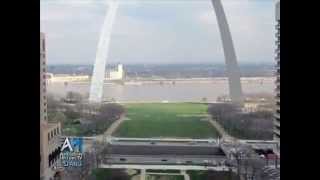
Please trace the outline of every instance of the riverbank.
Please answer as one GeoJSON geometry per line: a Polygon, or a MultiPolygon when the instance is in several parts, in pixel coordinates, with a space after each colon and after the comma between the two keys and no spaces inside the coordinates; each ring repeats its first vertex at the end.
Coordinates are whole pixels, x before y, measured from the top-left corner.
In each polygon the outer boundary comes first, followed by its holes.
{"type": "MultiPolygon", "coordinates": [[[[206,100],[206,102],[212,102],[216,101],[218,97],[229,94],[229,84],[227,78],[209,78],[207,79],[180,79],[170,80],[166,79],[165,81],[158,80],[146,81],[148,80],[140,81],[136,80],[120,82],[111,82],[105,81],[103,89],[103,98],[105,101],[128,102],[163,102],[167,101],[172,102],[198,102],[206,100]]],[[[245,94],[274,94],[275,86],[275,79],[271,77],[270,78],[264,77],[253,77],[251,78],[242,78],[241,80],[243,92],[245,94]]],[[[67,83],[61,82],[52,82],[48,84],[48,92],[58,98],[62,98],[66,96],[67,92],[71,91],[80,93],[85,98],[89,97],[90,87],[90,82],[71,82],[67,83]]]]}
{"type": "MultiPolygon", "coordinates": [[[[113,84],[132,85],[155,84],[160,83],[166,84],[179,83],[215,83],[224,82],[228,80],[228,78],[226,77],[216,77],[212,78],[176,78],[172,79],[164,78],[129,78],[125,80],[117,81],[105,80],[104,84],[113,84]]],[[[67,83],[90,84],[90,79],[88,75],[84,78],[79,76],[80,77],[72,76],[67,76],[65,77],[52,77],[54,78],[48,80],[48,83],[67,83]]],[[[254,83],[256,82],[261,83],[273,81],[273,83],[276,79],[276,77],[242,77],[241,80],[242,83],[254,83]]]]}

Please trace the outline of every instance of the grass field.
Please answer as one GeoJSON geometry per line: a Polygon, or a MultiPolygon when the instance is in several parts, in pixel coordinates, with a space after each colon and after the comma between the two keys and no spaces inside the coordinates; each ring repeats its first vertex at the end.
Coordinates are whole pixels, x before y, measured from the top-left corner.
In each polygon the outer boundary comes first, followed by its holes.
{"type": "Polygon", "coordinates": [[[237,174],[236,174],[232,172],[227,172],[209,171],[203,171],[189,170],[191,171],[187,171],[187,175],[188,173],[190,177],[190,180],[212,180],[216,179],[221,180],[240,180],[240,179],[237,174]]]}
{"type": "Polygon", "coordinates": [[[214,138],[218,136],[218,133],[215,128],[210,125],[207,121],[203,121],[207,116],[207,104],[193,103],[147,103],[145,104],[126,104],[125,107],[127,111],[127,117],[129,120],[123,122],[117,130],[113,135],[119,137],[143,137],[147,138],[156,137],[168,137],[191,138],[214,138]]]}
{"type": "Polygon", "coordinates": [[[146,178],[146,180],[184,180],[184,176],[182,175],[147,175],[146,178]]]}

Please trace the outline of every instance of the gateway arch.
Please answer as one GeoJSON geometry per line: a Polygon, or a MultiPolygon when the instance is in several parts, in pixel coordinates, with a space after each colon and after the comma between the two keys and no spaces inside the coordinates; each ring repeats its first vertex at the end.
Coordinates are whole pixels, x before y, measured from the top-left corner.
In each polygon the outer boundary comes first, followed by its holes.
{"type": "MultiPolygon", "coordinates": [[[[219,28],[224,53],[226,68],[226,73],[228,78],[229,88],[229,93],[231,100],[234,104],[241,105],[243,104],[243,97],[241,84],[240,79],[240,70],[237,61],[235,50],[226,16],[222,5],[221,0],[211,0],[216,16],[219,28]]],[[[94,68],[92,77],[90,91],[89,102],[95,103],[99,103],[102,101],[103,91],[103,87],[105,75],[105,71],[106,61],[108,57],[110,40],[112,29],[114,23],[117,10],[119,6],[119,2],[116,0],[110,2],[108,12],[103,25],[96,54],[96,59],[94,64],[94,68]]]]}

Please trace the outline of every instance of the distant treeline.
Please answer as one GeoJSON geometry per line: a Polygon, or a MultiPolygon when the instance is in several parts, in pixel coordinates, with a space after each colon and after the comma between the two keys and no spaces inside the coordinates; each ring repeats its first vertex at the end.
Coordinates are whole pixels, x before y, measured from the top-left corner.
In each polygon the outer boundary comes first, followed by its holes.
{"type": "MultiPolygon", "coordinates": [[[[185,78],[216,77],[226,77],[225,65],[221,64],[164,64],[154,65],[132,64],[124,65],[127,77],[130,78],[142,77],[146,78],[150,77],[169,78],[185,78]]],[[[274,75],[274,64],[240,64],[241,73],[243,77],[258,77],[256,76],[265,77],[269,77],[274,75]]],[[[48,72],[55,74],[64,74],[87,75],[91,75],[93,70],[93,65],[48,65],[48,72]]],[[[105,68],[110,69],[115,67],[115,65],[109,65],[105,68]]]]}

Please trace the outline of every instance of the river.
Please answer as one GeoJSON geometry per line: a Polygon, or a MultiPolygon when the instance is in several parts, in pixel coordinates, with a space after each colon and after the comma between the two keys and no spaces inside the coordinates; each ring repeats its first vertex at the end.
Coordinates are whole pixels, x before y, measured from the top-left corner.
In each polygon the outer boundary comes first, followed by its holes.
{"type": "MultiPolygon", "coordinates": [[[[200,101],[205,98],[209,101],[216,101],[217,97],[219,96],[228,94],[228,82],[226,79],[216,78],[218,79],[201,80],[195,81],[197,80],[174,81],[170,80],[160,81],[148,81],[150,82],[143,81],[127,82],[123,85],[115,83],[104,83],[104,99],[109,100],[113,99],[120,102],[153,101],[200,101]]],[[[275,87],[275,78],[243,78],[241,83],[244,94],[255,94],[260,93],[269,94],[273,94],[275,87]]],[[[69,82],[66,86],[64,82],[52,82],[48,84],[48,93],[54,94],[57,97],[63,97],[69,91],[79,92],[85,96],[88,96],[90,84],[89,82],[69,82]]]]}

